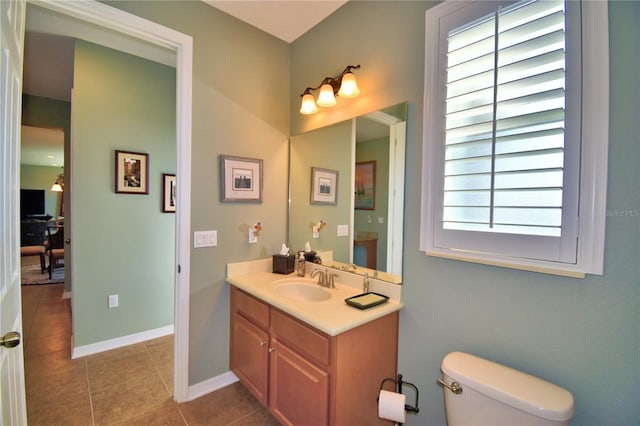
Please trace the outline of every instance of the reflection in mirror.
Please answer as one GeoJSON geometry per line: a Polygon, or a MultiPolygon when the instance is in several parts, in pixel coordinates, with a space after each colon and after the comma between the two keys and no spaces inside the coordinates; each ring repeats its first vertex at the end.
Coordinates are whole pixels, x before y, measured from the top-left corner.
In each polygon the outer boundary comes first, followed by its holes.
{"type": "Polygon", "coordinates": [[[308,241],[313,251],[332,251],[333,259],[323,259],[323,264],[351,271],[356,266],[355,272],[361,274],[368,272],[370,276],[397,283],[401,283],[404,188],[405,136],[406,128],[406,103],[388,108],[292,137],[290,142],[289,235],[289,246],[292,252],[302,250],[308,241]],[[338,177],[335,187],[336,204],[316,204],[312,195],[311,169],[315,167],[337,172],[338,177]],[[318,225],[321,221],[327,224],[318,231],[318,225]]]}

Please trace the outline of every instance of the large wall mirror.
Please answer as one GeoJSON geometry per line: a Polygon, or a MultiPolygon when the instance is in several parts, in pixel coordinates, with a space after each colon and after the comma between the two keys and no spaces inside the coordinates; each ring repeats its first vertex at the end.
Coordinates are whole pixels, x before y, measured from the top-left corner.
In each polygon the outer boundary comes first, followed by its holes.
{"type": "Polygon", "coordinates": [[[314,251],[333,251],[333,259],[323,260],[325,265],[361,274],[368,273],[386,281],[402,283],[402,252],[406,127],[406,102],[292,137],[290,141],[289,200],[289,246],[292,253],[303,249],[307,241],[314,251]],[[322,196],[317,196],[317,191],[322,191],[322,196]]]}

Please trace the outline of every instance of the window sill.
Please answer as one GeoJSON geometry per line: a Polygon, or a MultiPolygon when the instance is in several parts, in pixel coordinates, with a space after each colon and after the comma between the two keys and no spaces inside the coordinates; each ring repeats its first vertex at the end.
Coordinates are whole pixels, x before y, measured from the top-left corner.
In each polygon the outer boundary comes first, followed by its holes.
{"type": "Polygon", "coordinates": [[[519,262],[510,261],[500,257],[475,253],[456,251],[432,249],[425,251],[425,255],[429,256],[480,264],[507,268],[546,274],[582,279],[586,278],[586,273],[575,266],[566,265],[558,266],[526,259],[518,259],[519,262]]]}

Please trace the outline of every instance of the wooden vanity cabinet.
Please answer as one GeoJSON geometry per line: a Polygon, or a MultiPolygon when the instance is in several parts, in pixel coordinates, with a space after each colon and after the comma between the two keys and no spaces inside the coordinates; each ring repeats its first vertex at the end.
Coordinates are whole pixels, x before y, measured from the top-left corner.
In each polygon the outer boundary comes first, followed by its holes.
{"type": "Polygon", "coordinates": [[[284,425],[390,425],[393,423],[377,417],[377,399],[381,380],[396,377],[398,328],[398,313],[395,312],[335,336],[330,336],[232,286],[231,291],[231,328],[230,367],[240,380],[271,412],[284,425]]]}

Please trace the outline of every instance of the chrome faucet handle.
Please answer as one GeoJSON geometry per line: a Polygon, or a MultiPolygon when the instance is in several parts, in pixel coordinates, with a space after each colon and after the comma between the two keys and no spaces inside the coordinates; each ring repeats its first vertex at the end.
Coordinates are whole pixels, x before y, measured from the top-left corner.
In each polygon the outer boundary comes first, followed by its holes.
{"type": "Polygon", "coordinates": [[[338,274],[332,273],[328,274],[330,273],[327,272],[328,277],[327,282],[329,288],[335,288],[334,278],[338,277],[338,274]]]}
{"type": "Polygon", "coordinates": [[[317,284],[323,286],[327,285],[326,284],[326,272],[321,270],[322,269],[315,269],[311,274],[311,278],[313,278],[317,275],[319,274],[318,280],[317,284]]]}

